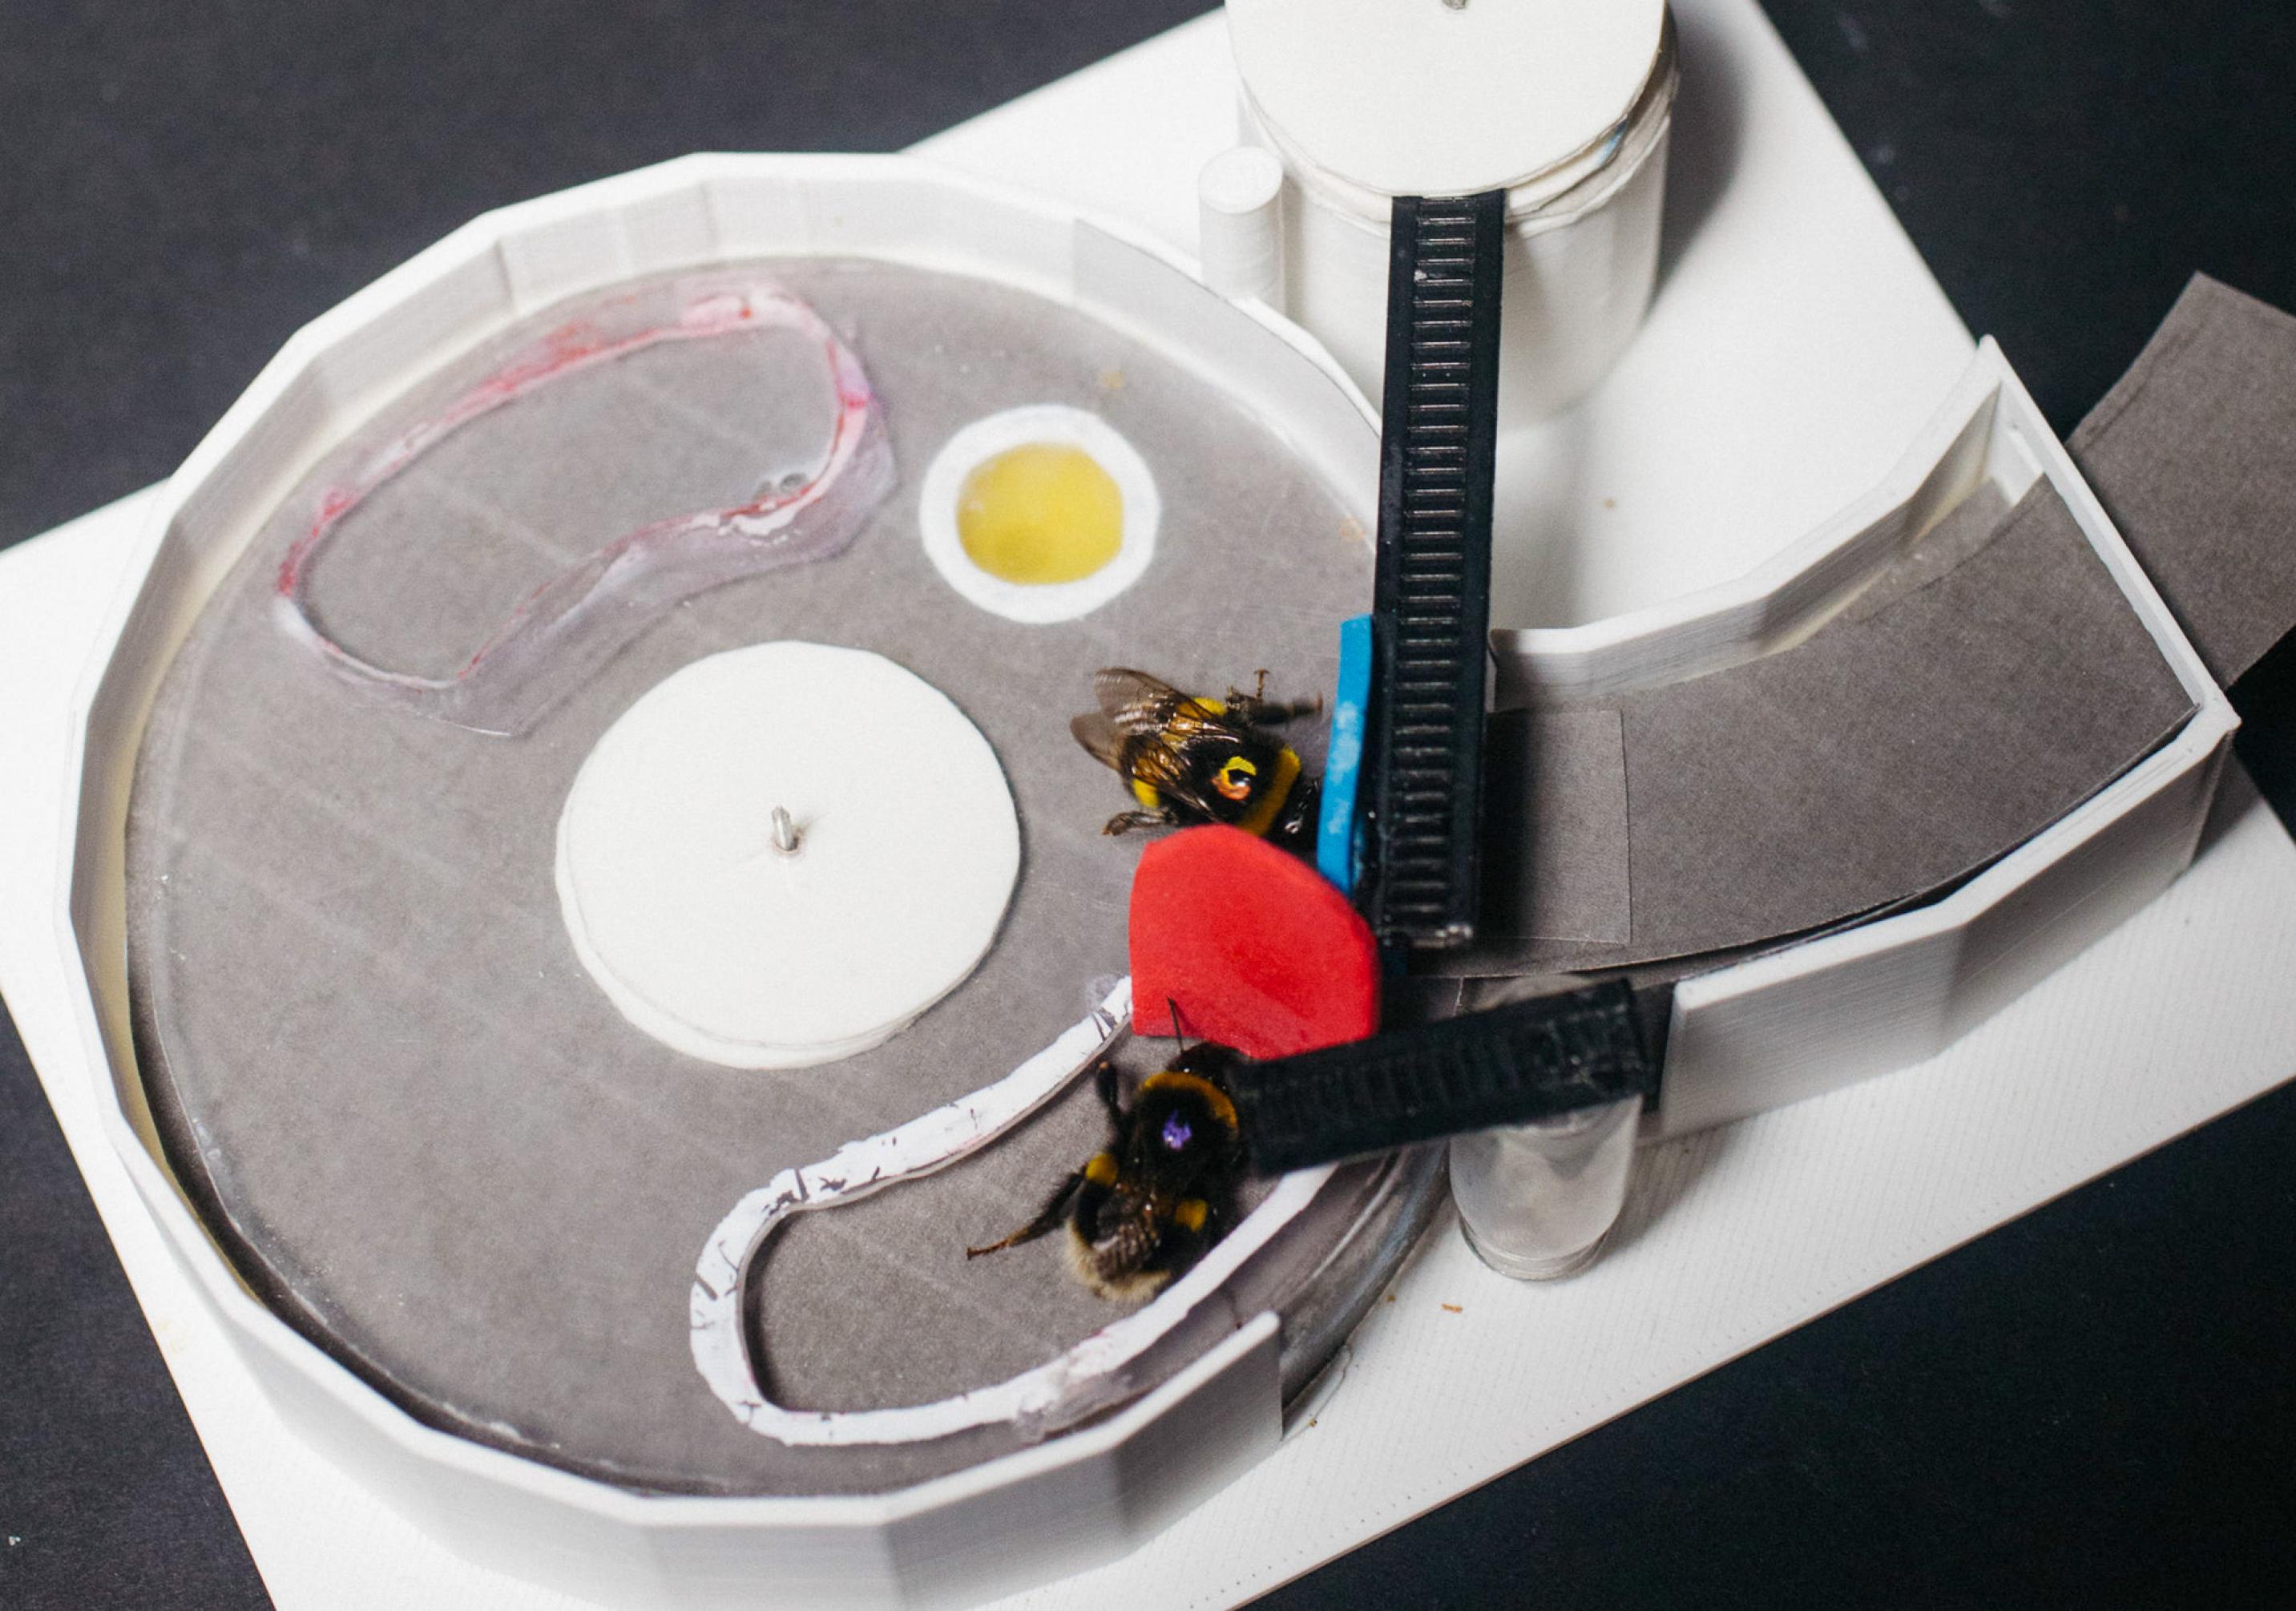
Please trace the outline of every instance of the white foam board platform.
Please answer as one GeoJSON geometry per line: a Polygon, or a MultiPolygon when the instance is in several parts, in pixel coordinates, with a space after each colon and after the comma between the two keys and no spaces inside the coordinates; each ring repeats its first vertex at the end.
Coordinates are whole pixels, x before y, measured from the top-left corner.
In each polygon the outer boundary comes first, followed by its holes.
{"type": "MultiPolygon", "coordinates": [[[[1225,1607],[1273,1587],[2262,1092],[2296,1072],[2296,1013],[2258,1014],[2296,968],[2296,846],[2243,791],[2190,873],[2155,904],[1938,1060],[1845,1091],[1648,1151],[1613,1253],[1574,1282],[1523,1287],[1485,1271],[1446,1219],[1355,1336],[1345,1377],[1277,1453],[1125,1562],[1003,1602],[1003,1607],[1225,1607]]],[[[1963,367],[1972,342],[1752,0],[1677,0],[1686,81],[1674,168],[1693,228],[1671,257],[1650,326],[1619,373],[1580,414],[1507,444],[1503,503],[1514,514],[1500,567],[1502,622],[1561,625],[1649,603],[1731,576],[1782,547],[1878,479],[1963,367]]],[[[94,1122],[90,1077],[66,1016],[58,944],[41,924],[62,872],[66,709],[142,504],[132,497],[0,555],[0,985],[269,1589],[283,1608],[479,1605],[512,1611],[585,1604],[472,1567],[445,1552],[285,1432],[173,1262],[94,1122]]],[[[1234,134],[1225,41],[1218,18],[1187,26],[926,144],[940,159],[1135,218],[1185,249],[1193,245],[1194,169],[1234,134]]]]}

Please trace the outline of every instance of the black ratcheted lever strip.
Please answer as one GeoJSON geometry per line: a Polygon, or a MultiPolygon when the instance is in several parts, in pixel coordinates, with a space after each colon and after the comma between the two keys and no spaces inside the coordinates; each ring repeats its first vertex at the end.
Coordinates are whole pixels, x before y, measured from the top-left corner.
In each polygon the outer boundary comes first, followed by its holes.
{"type": "Polygon", "coordinates": [[[1551,1118],[1573,1110],[1656,1092],[1659,1072],[1640,1035],[1632,988],[1614,980],[1315,1051],[1240,1066],[1229,1078],[1255,1171],[1267,1175],[1474,1130],[1551,1118]]]}
{"type": "Polygon", "coordinates": [[[1365,915],[1383,945],[1454,946],[1472,938],[1480,902],[1478,845],[1488,678],[1491,537],[1505,194],[1494,192],[1460,199],[1397,198],[1392,208],[1377,560],[1373,617],[1374,675],[1365,745],[1365,915]]]}

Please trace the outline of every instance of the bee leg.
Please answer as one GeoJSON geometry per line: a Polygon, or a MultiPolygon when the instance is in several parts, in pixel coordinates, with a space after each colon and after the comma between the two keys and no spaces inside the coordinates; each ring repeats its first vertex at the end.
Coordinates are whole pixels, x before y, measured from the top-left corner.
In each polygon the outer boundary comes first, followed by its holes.
{"type": "Polygon", "coordinates": [[[1324,709],[1323,696],[1319,694],[1311,698],[1285,702],[1263,703],[1260,706],[1259,724],[1280,726],[1300,719],[1319,715],[1324,709]]]}
{"type": "Polygon", "coordinates": [[[1280,727],[1298,719],[1320,713],[1324,706],[1320,695],[1309,700],[1269,702],[1264,695],[1267,671],[1258,673],[1258,692],[1249,695],[1231,686],[1226,703],[1229,712],[1250,727],[1280,727]]]}
{"type": "Polygon", "coordinates": [[[1101,1102],[1120,1135],[1126,1114],[1120,1104],[1119,1073],[1113,1061],[1103,1059],[1095,1071],[1095,1089],[1101,1102]]]}
{"type": "Polygon", "coordinates": [[[1264,725],[1275,718],[1273,714],[1279,707],[1271,704],[1263,697],[1267,673],[1263,670],[1258,674],[1257,693],[1247,694],[1232,685],[1227,688],[1224,702],[1226,713],[1250,726],[1264,725]]]}
{"type": "Polygon", "coordinates": [[[1162,1226],[1154,1249],[1142,1265],[1142,1274],[1170,1279],[1190,1269],[1225,1229],[1224,1218],[1211,1202],[1201,1196],[1184,1199],[1162,1226]]]}
{"type": "Polygon", "coordinates": [[[1185,1272],[1206,1252],[1224,1237],[1237,1218],[1237,1197],[1234,1176],[1206,1181],[1195,1196],[1178,1203],[1148,1269],[1175,1278],[1185,1272]]]}
{"type": "Polygon", "coordinates": [[[1103,830],[1103,834],[1114,836],[1136,829],[1175,826],[1178,820],[1177,814],[1169,808],[1156,811],[1136,810],[1120,813],[1108,820],[1103,830]]]}
{"type": "Polygon", "coordinates": [[[967,1260],[1020,1245],[1038,1238],[1057,1228],[1066,1216],[1070,1200],[1086,1180],[1085,1172],[1078,1171],[1069,1175],[1032,1219],[1018,1229],[998,1241],[981,1247],[969,1247],[966,1251],[967,1260]]]}
{"type": "Polygon", "coordinates": [[[1313,851],[1318,837],[1321,805],[1321,779],[1310,778],[1295,786],[1279,816],[1270,837],[1276,842],[1302,851],[1313,851]]]}

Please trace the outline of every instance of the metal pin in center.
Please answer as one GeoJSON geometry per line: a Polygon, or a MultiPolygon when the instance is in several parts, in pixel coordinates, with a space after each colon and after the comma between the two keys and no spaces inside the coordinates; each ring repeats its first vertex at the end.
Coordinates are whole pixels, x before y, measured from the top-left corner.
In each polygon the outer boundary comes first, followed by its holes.
{"type": "Polygon", "coordinates": [[[772,809],[772,847],[783,856],[794,855],[800,847],[800,834],[791,815],[785,808],[777,805],[772,809]]]}

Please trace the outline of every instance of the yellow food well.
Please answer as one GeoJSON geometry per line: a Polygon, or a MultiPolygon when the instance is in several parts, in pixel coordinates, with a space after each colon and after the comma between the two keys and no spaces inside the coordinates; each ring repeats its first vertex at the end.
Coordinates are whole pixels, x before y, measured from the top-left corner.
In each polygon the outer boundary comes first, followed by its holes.
{"type": "Polygon", "coordinates": [[[1039,442],[1013,448],[983,461],[964,477],[958,501],[957,525],[960,542],[973,563],[994,577],[1017,585],[1051,585],[1075,581],[1092,575],[1115,558],[1122,545],[1123,499],[1114,479],[1089,453],[1073,445],[1039,442]]]}

